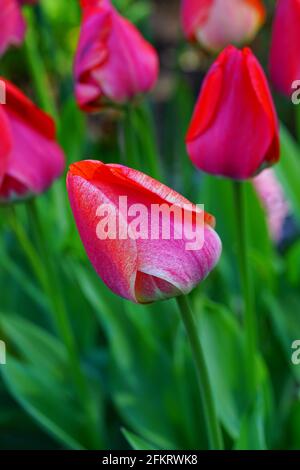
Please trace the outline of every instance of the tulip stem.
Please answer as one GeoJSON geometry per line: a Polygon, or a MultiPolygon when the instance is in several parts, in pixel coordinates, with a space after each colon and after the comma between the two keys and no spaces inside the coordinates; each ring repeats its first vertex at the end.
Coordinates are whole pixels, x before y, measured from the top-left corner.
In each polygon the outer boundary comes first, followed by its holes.
{"type": "Polygon", "coordinates": [[[147,169],[152,177],[156,179],[161,180],[162,176],[158,152],[155,142],[157,141],[155,134],[155,126],[152,114],[150,109],[148,103],[143,101],[136,111],[137,119],[139,126],[139,133],[141,136],[143,141],[145,153],[147,158],[147,169]]]}
{"type": "Polygon", "coordinates": [[[241,287],[244,300],[244,309],[245,319],[244,317],[246,340],[246,349],[247,369],[251,399],[256,391],[257,380],[256,373],[256,361],[257,342],[256,333],[257,329],[254,304],[253,292],[251,275],[249,261],[247,231],[247,209],[245,189],[245,185],[243,182],[235,181],[233,183],[237,233],[237,245],[241,287]]]}
{"type": "Polygon", "coordinates": [[[196,322],[188,298],[184,296],[181,296],[176,299],[191,347],[196,367],[204,416],[205,416],[205,421],[209,445],[211,450],[223,450],[223,440],[218,420],[210,381],[204,353],[200,339],[196,322]]]}
{"type": "Polygon", "coordinates": [[[38,100],[41,107],[55,119],[57,120],[57,112],[53,95],[52,96],[51,89],[45,67],[37,46],[38,42],[35,32],[36,28],[34,17],[34,12],[30,10],[26,11],[26,19],[29,26],[25,40],[25,50],[29,67],[34,84],[38,100]]]}
{"type": "Polygon", "coordinates": [[[127,105],[124,119],[122,124],[123,126],[123,153],[125,157],[125,164],[135,169],[139,169],[140,165],[139,152],[135,133],[134,112],[132,105],[127,105]]]}

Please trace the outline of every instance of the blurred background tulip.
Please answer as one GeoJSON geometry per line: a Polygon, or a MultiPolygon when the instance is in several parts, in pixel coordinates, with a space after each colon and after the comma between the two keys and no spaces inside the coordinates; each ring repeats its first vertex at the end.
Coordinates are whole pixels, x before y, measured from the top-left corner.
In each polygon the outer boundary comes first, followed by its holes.
{"type": "Polygon", "coordinates": [[[56,141],[54,120],[40,110],[11,83],[4,79],[0,79],[5,87],[6,103],[1,105],[0,112],[0,124],[2,139],[0,158],[0,202],[8,202],[38,194],[46,190],[56,178],[62,174],[65,165],[63,153],[56,141]]]}
{"type": "Polygon", "coordinates": [[[293,82],[300,79],[300,59],[298,47],[300,39],[300,0],[278,0],[274,18],[271,44],[269,68],[272,81],[277,90],[289,98],[293,91],[293,82]]]}
{"type": "Polygon", "coordinates": [[[266,166],[270,166],[279,159],[279,146],[277,117],[264,72],[251,50],[246,48],[241,51],[229,45],[219,56],[208,73],[203,84],[186,138],[187,149],[191,159],[198,168],[206,172],[239,180],[247,179],[253,176],[266,166]]]}
{"type": "MultiPolygon", "coordinates": [[[[145,215],[146,219],[139,221],[142,227],[151,223],[150,214],[152,205],[166,204],[170,207],[184,208],[184,204],[190,204],[188,200],[166,186],[142,173],[123,166],[115,165],[108,165],[95,161],[83,161],[71,165],[67,180],[67,185],[71,206],[82,241],[90,260],[98,274],[110,289],[117,294],[134,302],[147,303],[189,293],[200,281],[204,279],[217,263],[221,252],[221,242],[213,227],[213,218],[207,214],[204,215],[204,227],[198,222],[190,222],[194,224],[199,223],[197,230],[204,230],[204,245],[192,251],[186,249],[187,239],[182,231],[182,238],[176,239],[175,233],[180,233],[178,224],[183,225],[185,219],[171,221],[170,239],[163,239],[162,224],[165,223],[163,214],[158,227],[158,239],[151,239],[150,230],[137,239],[133,239],[128,235],[122,238],[118,231],[105,239],[100,239],[97,235],[97,210],[104,204],[112,204],[117,214],[117,225],[125,230],[130,221],[127,212],[123,213],[119,203],[121,195],[127,197],[128,208],[136,204],[141,204],[148,210],[145,215]]],[[[109,216],[114,218],[114,213],[109,216]]],[[[111,220],[114,227],[115,221],[111,220]]]]}
{"type": "Polygon", "coordinates": [[[1,9],[0,26],[0,54],[2,55],[11,44],[16,46],[21,44],[24,38],[26,26],[22,14],[20,6],[18,0],[1,0],[0,5],[1,9]]]}
{"type": "Polygon", "coordinates": [[[263,25],[265,18],[265,9],[261,0],[182,0],[181,5],[181,20],[184,33],[189,40],[196,41],[206,50],[214,52],[219,52],[225,47],[231,44],[235,44],[239,45],[249,43],[255,36],[258,30],[263,25]]]}
{"type": "Polygon", "coordinates": [[[0,9],[1,13],[0,20],[0,55],[4,54],[8,47],[12,45],[15,46],[20,46],[24,39],[26,28],[25,21],[22,14],[21,6],[25,4],[34,4],[39,0],[0,0],[0,9]]]}
{"type": "Polygon", "coordinates": [[[282,186],[279,181],[274,170],[270,168],[263,171],[253,179],[253,183],[262,203],[267,215],[268,225],[271,237],[277,244],[282,238],[284,229],[284,225],[291,211],[291,207],[287,199],[282,186]]]}
{"type": "Polygon", "coordinates": [[[100,109],[111,103],[124,103],[131,100],[137,95],[147,92],[155,85],[158,75],[158,57],[154,48],[144,39],[135,26],[117,12],[109,0],[81,0],[83,17],[80,36],[75,61],[75,73],[76,95],[78,105],[87,112],[100,109]]]}

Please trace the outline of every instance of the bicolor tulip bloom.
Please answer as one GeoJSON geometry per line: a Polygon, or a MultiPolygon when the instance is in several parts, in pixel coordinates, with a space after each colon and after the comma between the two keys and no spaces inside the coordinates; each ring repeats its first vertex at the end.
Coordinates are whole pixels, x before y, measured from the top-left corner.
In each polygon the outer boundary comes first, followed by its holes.
{"type": "Polygon", "coordinates": [[[159,69],[158,56],[155,50],[142,36],[134,25],[120,15],[112,5],[110,0],[81,0],[83,16],[79,42],[75,59],[74,71],[75,75],[75,91],[78,104],[80,108],[86,111],[100,110],[111,102],[118,103],[126,103],[138,95],[149,91],[156,84],[159,69]]]}
{"type": "Polygon", "coordinates": [[[199,207],[192,204],[178,193],[139,171],[116,164],[104,164],[98,161],[89,160],[72,164],[67,177],[67,186],[70,202],[79,233],[88,256],[97,273],[107,286],[116,294],[137,303],[148,303],[188,293],[202,280],[206,277],[216,264],[221,252],[221,241],[213,228],[214,218],[202,211],[201,223],[197,217],[200,213],[199,207]],[[149,215],[153,207],[180,209],[187,203],[191,223],[196,232],[203,230],[203,242],[199,248],[192,251],[187,250],[186,240],[184,236],[174,236],[180,232],[182,221],[174,217],[170,223],[170,237],[163,236],[162,224],[166,222],[167,212],[163,211],[158,228],[150,223],[149,215]],[[139,212],[140,237],[130,236],[133,210],[139,212]],[[103,209],[108,203],[107,213],[111,218],[106,229],[102,224],[103,209]],[[158,236],[149,236],[149,224],[158,236]],[[126,208],[120,204],[120,198],[126,198],[126,208]]]}
{"type": "Polygon", "coordinates": [[[23,42],[25,34],[26,26],[25,21],[22,15],[21,5],[28,4],[34,4],[38,0],[0,0],[0,12],[1,10],[0,19],[0,55],[2,55],[11,45],[18,46],[23,42]]]}
{"type": "Polygon", "coordinates": [[[270,57],[270,75],[273,83],[277,90],[289,97],[293,91],[293,82],[300,79],[300,56],[299,52],[300,36],[300,0],[278,0],[276,10],[273,26],[273,28],[270,57]]]}
{"type": "Polygon", "coordinates": [[[277,116],[264,72],[251,50],[246,48],[241,51],[230,45],[219,56],[209,71],[205,79],[198,99],[187,135],[186,140],[188,154],[196,167],[208,173],[240,180],[247,179],[254,176],[260,171],[278,161],[279,157],[279,137],[277,116]]]}
{"type": "Polygon", "coordinates": [[[57,177],[63,172],[65,164],[63,153],[55,139],[55,125],[51,117],[40,110],[13,85],[5,79],[1,79],[0,84],[3,93],[6,98],[6,103],[0,105],[0,127],[1,133],[0,156],[0,202],[4,203],[38,194],[46,190],[57,177]]]}
{"type": "Polygon", "coordinates": [[[182,0],[181,9],[181,18],[183,30],[187,39],[197,42],[206,49],[213,52],[219,52],[225,47],[231,44],[242,44],[249,43],[255,36],[265,19],[265,9],[261,0],[182,0]]]}

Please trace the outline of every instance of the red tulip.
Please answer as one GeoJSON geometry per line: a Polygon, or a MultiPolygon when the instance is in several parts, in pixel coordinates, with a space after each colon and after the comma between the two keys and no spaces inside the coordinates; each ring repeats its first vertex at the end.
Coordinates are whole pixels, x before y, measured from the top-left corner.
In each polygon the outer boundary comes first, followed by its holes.
{"type": "Polygon", "coordinates": [[[273,84],[279,91],[288,96],[293,92],[292,86],[293,82],[300,79],[300,56],[299,52],[300,34],[300,0],[278,0],[273,27],[272,41],[271,45],[270,62],[270,73],[273,84]]]}
{"type": "Polygon", "coordinates": [[[192,161],[199,169],[212,174],[242,180],[252,177],[264,168],[273,164],[279,159],[279,144],[278,127],[276,114],[264,72],[250,49],[246,48],[241,51],[229,45],[219,56],[209,71],[203,85],[194,113],[186,139],[188,153],[192,161]]]}
{"type": "Polygon", "coordinates": [[[221,51],[225,47],[231,44],[243,44],[252,40],[263,23],[265,19],[265,8],[260,0],[182,0],[181,13],[182,24],[185,35],[190,40],[197,41],[206,49],[215,52],[221,51]]]}
{"type": "Polygon", "coordinates": [[[148,91],[155,85],[158,75],[158,57],[154,48],[144,39],[136,28],[116,11],[109,0],[82,0],[83,19],[78,47],[75,60],[75,70],[76,96],[78,104],[83,110],[88,111],[101,109],[109,102],[123,103],[130,100],[137,95],[148,91]]]}
{"type": "Polygon", "coordinates": [[[7,202],[39,193],[47,189],[55,179],[64,171],[64,159],[62,151],[55,140],[55,127],[53,119],[40,110],[13,85],[5,79],[1,79],[1,87],[5,86],[6,96],[6,104],[0,105],[0,124],[1,134],[0,157],[0,202],[7,202]]]}
{"type": "Polygon", "coordinates": [[[67,187],[71,205],[79,233],[89,258],[99,276],[112,291],[120,296],[138,303],[146,303],[169,298],[190,292],[213,269],[219,258],[221,250],[221,242],[213,228],[214,218],[200,210],[179,194],[143,173],[117,164],[104,164],[98,161],[82,161],[71,166],[67,178],[67,187]],[[187,250],[186,236],[176,237],[182,227],[182,220],[175,218],[171,221],[172,229],[168,238],[163,235],[162,225],[167,221],[167,213],[164,212],[157,228],[153,220],[148,217],[153,207],[175,208],[180,210],[185,204],[189,205],[187,210],[192,217],[193,230],[199,234],[202,229],[204,236],[202,246],[192,251],[187,250]],[[131,232],[132,212],[133,206],[140,214],[140,236],[134,237],[127,235],[131,232]],[[100,208],[107,205],[111,218],[108,229],[99,228],[100,208]],[[149,227],[156,232],[156,237],[149,236],[149,227]],[[120,198],[126,198],[126,208],[120,202],[120,198]],[[202,214],[202,221],[197,220],[196,214],[202,214]],[[114,215],[118,222],[112,219],[114,215]]]}

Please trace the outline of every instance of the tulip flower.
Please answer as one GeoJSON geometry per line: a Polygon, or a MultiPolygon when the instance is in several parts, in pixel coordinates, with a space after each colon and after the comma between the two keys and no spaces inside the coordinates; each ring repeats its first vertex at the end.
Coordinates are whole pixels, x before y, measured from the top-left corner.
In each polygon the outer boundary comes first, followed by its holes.
{"type": "Polygon", "coordinates": [[[246,48],[241,51],[230,45],[219,56],[209,71],[205,79],[186,138],[187,150],[189,155],[195,166],[204,171],[216,175],[223,176],[238,180],[243,180],[254,176],[263,169],[275,163],[279,158],[279,138],[277,117],[264,72],[250,49],[246,48]]]}
{"type": "Polygon", "coordinates": [[[282,93],[289,97],[293,91],[293,82],[300,79],[300,57],[299,53],[300,31],[300,0],[278,0],[276,10],[273,26],[273,28],[270,57],[270,73],[271,79],[275,87],[282,93]]]}
{"type": "Polygon", "coordinates": [[[40,193],[46,190],[57,177],[64,171],[64,157],[62,151],[55,140],[55,126],[52,118],[37,108],[23,93],[7,80],[1,78],[1,85],[5,91],[6,103],[0,106],[0,124],[1,134],[0,157],[0,202],[4,203],[13,200],[23,198],[40,193]]]}
{"type": "Polygon", "coordinates": [[[290,213],[291,209],[286,197],[284,190],[276,175],[275,171],[272,169],[266,169],[256,177],[253,180],[254,187],[260,199],[267,216],[269,231],[272,238],[275,242],[279,242],[283,234],[283,230],[284,224],[290,213]]]}
{"type": "MultiPolygon", "coordinates": [[[[187,250],[186,237],[176,237],[171,229],[169,238],[162,235],[162,226],[167,216],[164,211],[158,228],[151,225],[151,230],[157,230],[157,237],[148,236],[149,231],[142,231],[140,237],[129,236],[127,230],[130,225],[130,210],[136,206],[142,215],[142,208],[147,211],[140,221],[142,227],[149,222],[148,216],[154,204],[166,208],[181,208],[186,204],[192,207],[189,210],[193,220],[193,225],[198,223],[195,218],[198,206],[193,205],[178,193],[139,171],[118,164],[104,164],[98,161],[83,161],[71,165],[67,178],[67,186],[70,202],[79,233],[88,256],[96,271],[105,284],[116,294],[137,303],[148,303],[188,293],[212,270],[219,258],[221,250],[221,242],[213,227],[215,218],[203,212],[202,226],[193,227],[197,230],[203,229],[203,242],[199,248],[192,251],[187,250]],[[100,210],[108,203],[111,214],[115,214],[118,224],[113,223],[108,230],[109,238],[105,237],[103,225],[99,234],[100,210]],[[128,212],[120,205],[120,198],[126,197],[128,212]],[[119,230],[114,232],[117,225],[119,230]]],[[[179,234],[179,220],[175,218],[171,224],[179,234]]]]}
{"type": "Polygon", "coordinates": [[[154,48],[145,40],[134,26],[117,12],[109,0],[82,0],[83,19],[81,29],[78,47],[75,60],[75,91],[78,104],[80,108],[86,111],[100,110],[110,102],[119,103],[124,103],[131,100],[137,95],[147,92],[155,85],[158,75],[158,57],[154,48]]]}
{"type": "Polygon", "coordinates": [[[183,30],[187,39],[199,42],[206,50],[214,52],[219,52],[225,47],[231,44],[245,44],[252,40],[263,23],[265,19],[265,9],[261,0],[182,0],[181,9],[181,18],[183,30]]]}
{"type": "Polygon", "coordinates": [[[21,45],[24,39],[26,27],[25,21],[22,15],[21,5],[26,4],[31,4],[36,3],[37,0],[0,0],[0,8],[1,12],[0,19],[0,55],[3,55],[10,45],[18,46],[21,45]]]}

